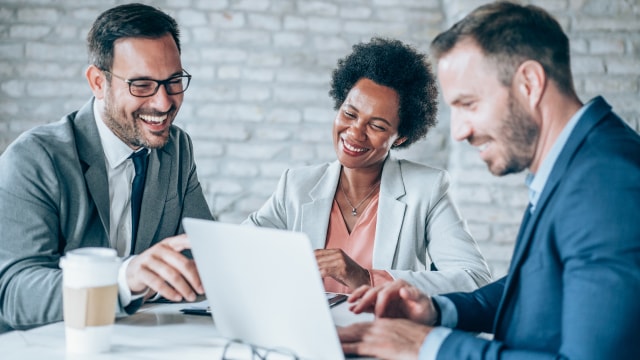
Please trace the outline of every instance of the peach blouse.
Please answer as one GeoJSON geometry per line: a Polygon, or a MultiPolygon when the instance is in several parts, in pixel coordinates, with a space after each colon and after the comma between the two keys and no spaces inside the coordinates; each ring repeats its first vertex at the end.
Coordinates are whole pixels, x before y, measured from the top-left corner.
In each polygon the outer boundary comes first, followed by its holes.
{"type": "MultiPolygon", "coordinates": [[[[370,282],[371,286],[393,281],[392,277],[386,270],[376,270],[372,269],[372,264],[373,250],[376,228],[379,193],[377,193],[364,210],[354,226],[351,233],[349,233],[338,204],[334,199],[331,210],[325,247],[326,249],[335,248],[341,249],[351,258],[361,266],[368,270],[370,275],[370,282]]],[[[340,283],[332,278],[323,279],[326,291],[340,293],[350,293],[354,290],[340,283]]]]}

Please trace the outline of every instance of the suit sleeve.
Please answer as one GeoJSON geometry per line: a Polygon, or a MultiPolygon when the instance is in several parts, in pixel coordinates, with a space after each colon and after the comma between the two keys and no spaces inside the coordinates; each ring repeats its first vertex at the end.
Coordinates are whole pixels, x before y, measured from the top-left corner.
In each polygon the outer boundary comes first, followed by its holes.
{"type": "Polygon", "coordinates": [[[456,329],[472,332],[480,332],[491,333],[493,330],[493,326],[498,304],[503,294],[506,277],[500,279],[473,292],[469,293],[458,292],[442,295],[453,302],[457,313],[457,322],[456,329]]]}
{"type": "Polygon", "coordinates": [[[498,304],[503,294],[506,276],[497,281],[481,288],[471,293],[454,293],[442,295],[453,302],[457,311],[458,321],[455,329],[448,334],[440,346],[436,359],[440,360],[449,359],[470,359],[474,360],[495,359],[513,359],[542,360],[563,358],[556,355],[524,350],[509,349],[505,344],[499,341],[492,341],[477,336],[474,332],[492,333],[498,304]]]}
{"type": "Polygon", "coordinates": [[[470,234],[465,221],[461,216],[449,193],[449,182],[447,172],[441,171],[430,192],[428,213],[424,222],[425,226],[423,238],[426,243],[427,258],[432,261],[432,272],[428,269],[423,271],[389,270],[390,274],[395,278],[401,278],[413,284],[428,294],[439,294],[457,291],[472,291],[491,281],[491,275],[487,264],[476,242],[470,234]]]}
{"type": "Polygon", "coordinates": [[[11,145],[0,158],[0,223],[2,227],[0,234],[0,333],[3,328],[24,329],[62,320],[62,278],[58,263],[65,244],[60,241],[61,232],[58,215],[59,179],[46,148],[32,139],[22,140],[11,145]]]}

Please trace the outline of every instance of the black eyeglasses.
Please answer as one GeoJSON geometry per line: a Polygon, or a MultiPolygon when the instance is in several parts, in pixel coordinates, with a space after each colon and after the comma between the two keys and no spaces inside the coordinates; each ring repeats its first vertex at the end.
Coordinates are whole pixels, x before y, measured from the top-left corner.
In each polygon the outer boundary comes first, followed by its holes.
{"type": "Polygon", "coordinates": [[[260,348],[250,344],[248,344],[240,340],[231,340],[225,344],[221,360],[232,360],[236,359],[249,360],[301,360],[296,355],[285,349],[272,349],[260,348]]]}
{"type": "Polygon", "coordinates": [[[149,97],[155,95],[162,84],[163,84],[168,95],[175,95],[183,93],[187,90],[192,76],[183,69],[183,74],[173,76],[165,80],[145,79],[127,79],[106,70],[102,70],[103,72],[121,80],[125,82],[129,85],[129,90],[131,95],[137,97],[149,97]]]}

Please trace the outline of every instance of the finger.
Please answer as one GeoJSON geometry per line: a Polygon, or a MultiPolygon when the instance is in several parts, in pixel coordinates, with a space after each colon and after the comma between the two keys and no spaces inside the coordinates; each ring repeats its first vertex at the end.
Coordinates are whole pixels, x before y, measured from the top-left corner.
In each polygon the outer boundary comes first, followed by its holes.
{"type": "Polygon", "coordinates": [[[156,271],[163,279],[166,283],[172,287],[185,299],[189,301],[195,301],[197,293],[203,293],[201,282],[196,270],[193,267],[192,270],[178,269],[165,261],[156,271]]]}
{"type": "Polygon", "coordinates": [[[397,317],[398,307],[393,304],[403,301],[399,294],[401,288],[411,286],[403,280],[396,280],[391,283],[386,284],[381,286],[381,288],[378,292],[374,312],[377,317],[382,317],[391,316],[392,313],[394,317],[397,317]]]}
{"type": "Polygon", "coordinates": [[[317,257],[315,258],[320,257],[327,253],[327,249],[315,249],[314,251],[314,255],[317,257]]]}
{"type": "Polygon", "coordinates": [[[358,314],[364,312],[374,312],[375,307],[376,303],[378,297],[377,294],[381,287],[375,287],[373,288],[369,287],[365,293],[361,295],[360,299],[356,302],[354,304],[350,309],[353,313],[358,314]]]}
{"type": "Polygon", "coordinates": [[[359,300],[371,287],[372,286],[366,285],[362,285],[353,291],[350,295],[347,300],[349,303],[353,303],[359,300]]]}
{"type": "Polygon", "coordinates": [[[360,337],[358,336],[356,331],[355,330],[353,325],[346,327],[336,327],[338,335],[340,341],[344,343],[348,343],[358,341],[360,337]]]}
{"type": "MultiPolygon", "coordinates": [[[[192,294],[191,290],[195,290],[199,294],[203,294],[204,290],[194,261],[186,257],[180,252],[186,249],[190,249],[191,245],[186,234],[183,234],[165,239],[150,249],[149,250],[153,249],[151,255],[157,257],[179,272],[182,277],[188,282],[190,287],[188,294],[192,294]]],[[[164,278],[173,286],[177,285],[169,281],[171,278],[164,278]]]]}
{"type": "Polygon", "coordinates": [[[195,300],[195,290],[202,294],[202,286],[194,262],[175,250],[169,243],[173,241],[184,241],[184,239],[172,238],[164,241],[156,245],[149,249],[136,259],[139,268],[146,268],[153,275],[147,274],[146,285],[159,292],[164,296],[167,295],[169,299],[177,301],[182,300],[173,294],[173,289],[183,298],[190,300],[195,300]],[[152,275],[160,278],[156,280],[152,275]],[[168,289],[165,283],[169,286],[172,290],[168,289]]]}
{"type": "Polygon", "coordinates": [[[343,327],[339,326],[336,327],[339,338],[341,342],[345,342],[347,343],[360,341],[362,338],[362,334],[371,326],[372,322],[362,322],[360,323],[355,323],[348,326],[343,327]]]}
{"type": "Polygon", "coordinates": [[[375,350],[376,344],[365,341],[358,341],[354,342],[350,342],[340,343],[344,354],[349,355],[353,355],[364,356],[368,357],[371,356],[376,356],[375,350]]]}
{"type": "Polygon", "coordinates": [[[161,244],[167,246],[171,247],[174,251],[179,252],[187,249],[191,249],[191,245],[189,240],[186,234],[178,235],[164,239],[159,243],[156,246],[161,244]]]}
{"type": "Polygon", "coordinates": [[[147,259],[145,266],[154,276],[147,281],[149,281],[148,286],[157,291],[163,296],[174,301],[181,301],[183,298],[193,302],[197,296],[192,288],[182,275],[182,273],[166,262],[165,263],[166,258],[161,258],[152,256],[147,259]]]}
{"type": "Polygon", "coordinates": [[[145,284],[145,286],[151,290],[151,291],[159,294],[163,297],[171,301],[177,302],[182,300],[182,296],[164,281],[162,278],[152,271],[145,267],[140,269],[136,271],[136,276],[138,280],[145,284]]]}
{"type": "Polygon", "coordinates": [[[334,256],[330,254],[324,254],[316,257],[318,268],[323,278],[331,277],[342,283],[342,278],[340,275],[342,264],[340,260],[334,256]]]}
{"type": "Polygon", "coordinates": [[[343,343],[341,344],[344,354],[349,355],[360,355],[358,351],[358,349],[359,343],[353,342],[355,343],[343,343]]]}
{"type": "Polygon", "coordinates": [[[400,280],[399,281],[395,281],[382,287],[378,292],[374,309],[374,315],[377,317],[385,317],[396,311],[393,305],[398,300],[399,296],[399,290],[406,284],[400,280]]]}
{"type": "Polygon", "coordinates": [[[373,312],[376,318],[379,318],[384,317],[388,310],[390,302],[390,298],[383,290],[377,294],[377,298],[373,306],[373,312]]]}
{"type": "Polygon", "coordinates": [[[165,253],[163,259],[166,264],[179,272],[180,276],[187,281],[191,289],[195,290],[197,293],[202,294],[204,293],[201,280],[199,276],[195,262],[178,252],[172,252],[168,253],[165,253]]]}
{"type": "Polygon", "coordinates": [[[406,286],[408,287],[403,287],[399,289],[399,293],[400,297],[406,300],[413,301],[417,301],[421,299],[422,293],[416,288],[412,286],[406,286]]]}

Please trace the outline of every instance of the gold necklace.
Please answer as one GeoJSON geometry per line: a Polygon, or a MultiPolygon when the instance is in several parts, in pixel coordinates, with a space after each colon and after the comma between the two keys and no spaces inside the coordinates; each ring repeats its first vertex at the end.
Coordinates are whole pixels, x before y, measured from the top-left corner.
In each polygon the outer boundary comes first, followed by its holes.
{"type": "Polygon", "coordinates": [[[358,215],[357,210],[358,207],[364,203],[374,192],[376,188],[380,181],[376,181],[378,182],[374,183],[369,192],[358,204],[354,206],[351,202],[346,193],[343,186],[342,182],[340,182],[340,188],[351,209],[352,216],[356,216],[358,215]]]}

